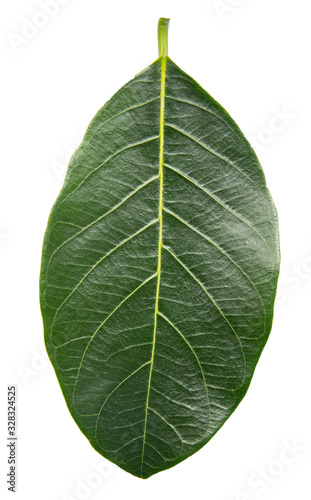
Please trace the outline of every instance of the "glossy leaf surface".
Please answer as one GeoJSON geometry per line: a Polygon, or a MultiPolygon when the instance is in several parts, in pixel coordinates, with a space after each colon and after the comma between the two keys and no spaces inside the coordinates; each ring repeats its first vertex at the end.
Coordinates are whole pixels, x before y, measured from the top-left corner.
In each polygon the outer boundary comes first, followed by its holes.
{"type": "Polygon", "coordinates": [[[64,185],[50,215],[44,243],[41,276],[41,302],[47,349],[72,416],[97,451],[130,473],[144,478],[176,464],[202,447],[229,417],[245,394],[271,327],[279,263],[277,217],[261,167],[254,152],[237,126],[224,109],[190,77],[164,55],[126,85],[102,108],[91,123],[81,145],[71,159],[64,185]]]}

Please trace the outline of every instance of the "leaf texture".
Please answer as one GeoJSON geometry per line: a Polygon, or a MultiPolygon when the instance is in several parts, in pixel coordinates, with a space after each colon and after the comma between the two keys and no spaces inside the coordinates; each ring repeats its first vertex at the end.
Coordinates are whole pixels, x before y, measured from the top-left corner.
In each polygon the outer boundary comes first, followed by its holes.
{"type": "Polygon", "coordinates": [[[71,414],[92,445],[98,452],[130,473],[145,478],[179,463],[207,443],[232,413],[245,394],[271,328],[279,264],[277,215],[256,155],[233,120],[215,100],[166,56],[161,58],[120,89],[93,119],[80,146],[71,159],[63,187],[50,215],[44,242],[41,276],[41,305],[44,322],[46,346],[71,414]]]}

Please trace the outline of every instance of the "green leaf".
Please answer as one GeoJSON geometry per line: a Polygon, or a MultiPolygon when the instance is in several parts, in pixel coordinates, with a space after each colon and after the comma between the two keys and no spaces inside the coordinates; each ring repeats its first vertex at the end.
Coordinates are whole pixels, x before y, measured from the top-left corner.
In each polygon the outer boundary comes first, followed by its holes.
{"type": "Polygon", "coordinates": [[[233,120],[213,98],[167,57],[167,34],[168,20],[162,19],[159,24],[159,59],[118,91],[93,119],[80,146],[71,159],[64,184],[50,215],[44,242],[41,277],[41,303],[47,349],[69,409],[78,426],[98,452],[130,473],[144,478],[175,465],[201,448],[217,432],[245,395],[258,360],[270,332],[279,266],[279,252],[277,215],[256,155],[233,120]]]}

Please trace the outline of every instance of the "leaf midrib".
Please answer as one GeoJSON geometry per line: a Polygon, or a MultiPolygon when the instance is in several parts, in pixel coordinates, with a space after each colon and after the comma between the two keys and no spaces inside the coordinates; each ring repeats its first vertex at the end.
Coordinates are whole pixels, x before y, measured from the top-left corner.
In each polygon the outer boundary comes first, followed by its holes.
{"type": "Polygon", "coordinates": [[[141,477],[143,477],[143,471],[144,457],[146,438],[148,415],[150,393],[152,373],[154,361],[157,327],[158,309],[160,288],[161,272],[161,264],[163,240],[163,177],[164,155],[164,121],[165,99],[165,91],[166,69],[167,57],[161,57],[161,78],[160,101],[160,123],[159,140],[160,144],[159,149],[159,226],[158,252],[157,283],[155,305],[153,341],[148,384],[146,404],[145,421],[142,449],[141,468],[141,477]]]}

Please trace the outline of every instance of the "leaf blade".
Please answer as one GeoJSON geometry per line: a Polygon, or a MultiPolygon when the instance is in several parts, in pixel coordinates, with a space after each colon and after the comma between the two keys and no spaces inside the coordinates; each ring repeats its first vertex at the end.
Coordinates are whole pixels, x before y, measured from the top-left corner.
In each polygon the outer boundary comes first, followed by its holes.
{"type": "Polygon", "coordinates": [[[232,119],[204,90],[168,58],[162,57],[120,90],[93,119],[80,147],[71,160],[63,188],[51,214],[44,243],[41,277],[41,302],[47,348],[72,416],[96,450],[134,475],[146,477],[177,464],[202,447],[223,424],[243,398],[270,330],[279,263],[279,256],[276,212],[266,187],[264,175],[255,154],[232,119]]]}

